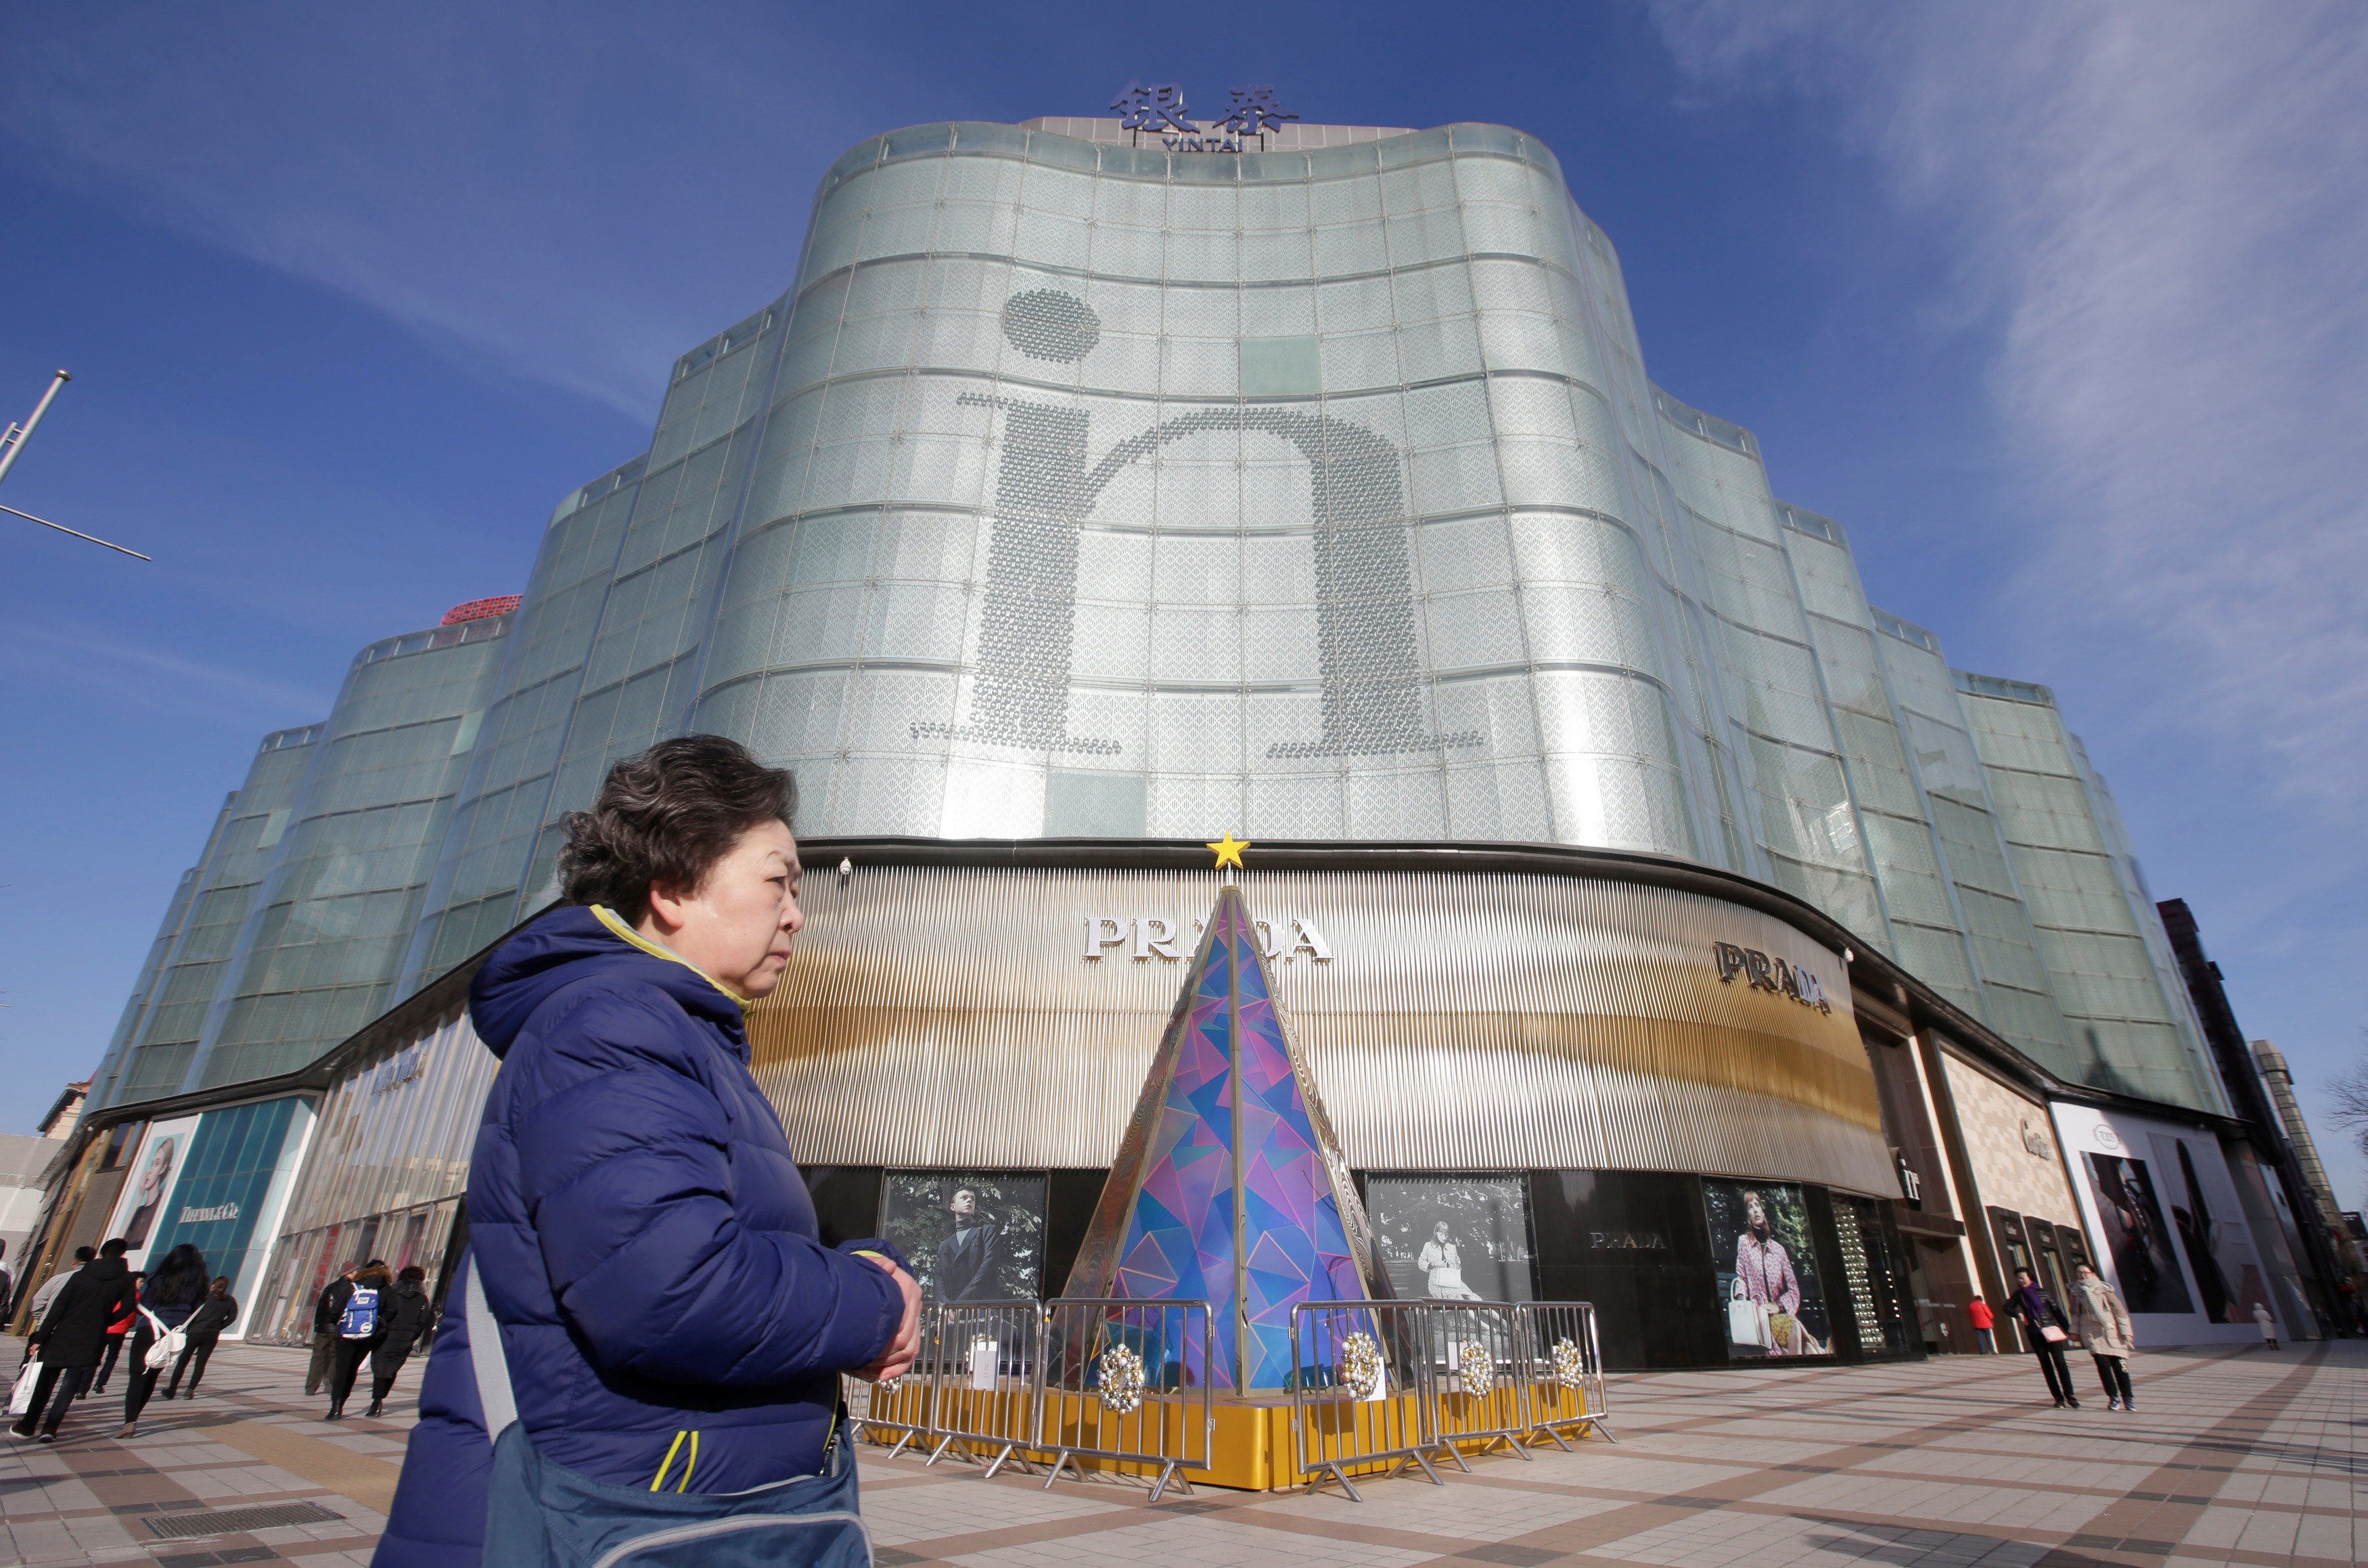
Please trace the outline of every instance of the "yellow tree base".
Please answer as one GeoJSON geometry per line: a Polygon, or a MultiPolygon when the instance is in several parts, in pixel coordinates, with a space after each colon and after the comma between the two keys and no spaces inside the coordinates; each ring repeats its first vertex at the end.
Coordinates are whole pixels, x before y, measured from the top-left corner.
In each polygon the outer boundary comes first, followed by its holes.
{"type": "MultiPolygon", "coordinates": [[[[1206,1463],[1178,1472],[1190,1483],[1247,1491],[1284,1490],[1323,1479],[1300,1468],[1289,1396],[1218,1399],[1212,1405],[1213,1421],[1206,1463]]],[[[1403,1394],[1371,1402],[1326,1401],[1309,1405],[1312,1460],[1366,1452],[1388,1445],[1386,1434],[1416,1431],[1417,1394],[1403,1394]]],[[[1091,1396],[1052,1394],[1045,1432],[1059,1441],[1082,1448],[1122,1446],[1114,1440],[1096,1441],[1095,1423],[1107,1418],[1091,1396]]],[[[1199,1404],[1156,1400],[1145,1399],[1143,1415],[1162,1420],[1166,1452],[1200,1454],[1185,1441],[1184,1420],[1199,1418],[1199,1404]]],[[[1427,1450],[1434,1463],[1446,1462],[1449,1449],[1474,1457],[1505,1444],[1504,1437],[1458,1437],[1448,1435],[1427,1450]]],[[[1068,1468],[1152,1478],[1160,1465],[1076,1455],[1068,1460],[1068,1468]]],[[[1451,1434],[1472,1420],[1462,1394],[1439,1394],[1436,1428],[1451,1434]]],[[[1558,1408],[1550,1404],[1541,1416],[1567,1430],[1588,1415],[1577,1394],[1565,1392],[1558,1408]]],[[[946,1448],[986,1463],[1005,1449],[1003,1440],[956,1439],[946,1448]]],[[[1395,1459],[1360,1461],[1343,1457],[1342,1467],[1351,1478],[1379,1475],[1405,1461],[1395,1459]]],[[[1013,1457],[1049,1470],[1057,1450],[1030,1445],[1012,1448],[1013,1457]]],[[[899,1431],[867,1426],[864,1439],[883,1447],[898,1442],[899,1431]]],[[[940,1438],[915,1439],[924,1453],[936,1449],[940,1438]]],[[[1539,1431],[1534,1442],[1552,1441],[1539,1431]]]]}

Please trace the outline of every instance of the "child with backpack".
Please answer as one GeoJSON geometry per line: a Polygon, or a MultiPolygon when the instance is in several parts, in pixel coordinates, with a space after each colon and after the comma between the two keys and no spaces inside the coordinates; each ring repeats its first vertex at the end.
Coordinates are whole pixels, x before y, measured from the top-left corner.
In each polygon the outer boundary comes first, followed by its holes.
{"type": "Polygon", "coordinates": [[[336,1324],[336,1361],[331,1386],[331,1404],[324,1420],[340,1420],[362,1364],[385,1338],[387,1330],[387,1299],[393,1282],[384,1264],[374,1259],[353,1277],[351,1292],[347,1295],[336,1324]]]}

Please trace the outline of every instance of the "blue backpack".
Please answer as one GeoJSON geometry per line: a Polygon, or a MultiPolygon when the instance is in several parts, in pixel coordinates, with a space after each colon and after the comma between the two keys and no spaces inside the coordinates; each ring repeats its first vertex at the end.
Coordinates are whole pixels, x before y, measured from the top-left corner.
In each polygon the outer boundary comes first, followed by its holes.
{"type": "Polygon", "coordinates": [[[378,1332],[380,1313],[380,1291],[373,1288],[357,1286],[348,1299],[338,1320],[338,1332],[341,1337],[351,1339],[370,1338],[378,1332]]]}

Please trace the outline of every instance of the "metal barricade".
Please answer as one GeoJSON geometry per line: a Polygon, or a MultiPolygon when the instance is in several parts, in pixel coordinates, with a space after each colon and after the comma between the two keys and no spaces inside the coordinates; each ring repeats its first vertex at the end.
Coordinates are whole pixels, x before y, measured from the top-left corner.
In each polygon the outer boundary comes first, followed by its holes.
{"type": "Polygon", "coordinates": [[[1531,1437],[1542,1434],[1567,1450],[1566,1427],[1570,1436],[1581,1436],[1590,1427],[1613,1442],[1618,1440],[1608,1426],[1608,1401],[1592,1304],[1585,1302],[1532,1302],[1522,1305],[1527,1355],[1512,1370],[1526,1384],[1531,1437]]]}
{"type": "Polygon", "coordinates": [[[1424,1301],[1309,1301],[1294,1306],[1291,1318],[1292,1421],[1296,1471],[1316,1488],[1336,1480],[1352,1500],[1362,1501],[1349,1473],[1393,1475],[1416,1464],[1436,1484],[1443,1484],[1426,1451],[1436,1448],[1437,1356],[1431,1331],[1436,1315],[1424,1301]]]}
{"type": "MultiPolygon", "coordinates": [[[[908,1372],[905,1376],[887,1384],[869,1383],[854,1379],[842,1377],[842,1389],[848,1404],[850,1420],[860,1437],[876,1434],[896,1433],[896,1440],[888,1456],[894,1458],[929,1431],[932,1388],[916,1373],[908,1372]]],[[[928,1333],[928,1309],[924,1311],[922,1332],[928,1333]]]]}
{"type": "MultiPolygon", "coordinates": [[[[1044,1311],[1037,1301],[940,1303],[928,1310],[923,1321],[921,1354],[911,1375],[928,1388],[929,1399],[925,1435],[937,1439],[927,1462],[933,1464],[951,1450],[976,1459],[992,1447],[985,1472],[991,1477],[1032,1440],[1035,1433],[1043,1348],[1044,1311]]],[[[1030,1468],[1024,1456],[1015,1459],[1023,1470],[1030,1468]]]]}
{"type": "Polygon", "coordinates": [[[1530,1360],[1528,1304],[1435,1301],[1419,1303],[1414,1321],[1420,1324],[1429,1367],[1431,1439],[1465,1471],[1464,1452],[1486,1453],[1501,1443],[1525,1460],[1529,1458],[1523,1440],[1533,1428],[1526,1368],[1530,1360]]]}
{"type": "Polygon", "coordinates": [[[1153,1473],[1150,1501],[1157,1502],[1172,1482],[1189,1494],[1191,1483],[1181,1471],[1209,1467],[1215,1419],[1210,1372],[1213,1349],[1210,1306],[1204,1301],[1067,1298],[1047,1301],[1038,1392],[1039,1423],[1034,1447],[1054,1456],[1045,1487],[1083,1460],[1099,1460],[1121,1473],[1153,1473]]]}

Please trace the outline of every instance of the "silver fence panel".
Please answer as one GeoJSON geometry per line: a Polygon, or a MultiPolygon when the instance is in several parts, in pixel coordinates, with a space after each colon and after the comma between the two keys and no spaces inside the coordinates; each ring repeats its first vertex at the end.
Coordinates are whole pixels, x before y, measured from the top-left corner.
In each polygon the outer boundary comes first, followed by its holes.
{"type": "Polygon", "coordinates": [[[1209,1466],[1215,1421],[1211,1370],[1213,1347],[1210,1306],[1204,1301],[1064,1297],[1045,1303],[1044,1355],[1040,1364],[1038,1449],[1054,1454],[1046,1487],[1081,1460],[1098,1460],[1121,1471],[1133,1466],[1155,1473],[1149,1499],[1156,1504],[1172,1483],[1189,1494],[1191,1483],[1182,1471],[1209,1466]]]}
{"type": "Polygon", "coordinates": [[[1431,1437],[1460,1467],[1468,1470],[1463,1452],[1474,1441],[1483,1454],[1502,1444],[1526,1460],[1529,1457],[1523,1440],[1531,1432],[1530,1380],[1522,1374],[1530,1360],[1530,1323],[1525,1303],[1431,1301],[1407,1304],[1429,1365],[1431,1437]]]}
{"type": "Polygon", "coordinates": [[[1395,1474],[1412,1463],[1436,1484],[1443,1484],[1426,1452],[1441,1445],[1435,1432],[1440,1358],[1435,1352],[1428,1303],[1394,1301],[1309,1301],[1293,1307],[1291,1323],[1292,1355],[1292,1422],[1296,1469],[1316,1489],[1336,1480],[1351,1499],[1362,1501],[1349,1472],[1395,1474]]]}
{"type": "Polygon", "coordinates": [[[992,1477],[1008,1461],[1030,1467],[1019,1451],[1032,1441],[1038,1426],[1037,1403],[1042,1379],[1045,1309],[1035,1301],[938,1303],[925,1316],[921,1354],[914,1371],[929,1391],[927,1435],[937,1439],[928,1462],[933,1464],[951,1449],[973,1458],[993,1448],[985,1473],[992,1477]]]}
{"type": "MultiPolygon", "coordinates": [[[[888,1457],[894,1458],[930,1431],[934,1390],[917,1372],[917,1368],[896,1381],[874,1384],[842,1376],[842,1390],[848,1405],[850,1419],[860,1437],[893,1433],[897,1437],[888,1457]]],[[[924,1309],[921,1329],[925,1337],[930,1331],[930,1309],[924,1309]]]]}
{"type": "Polygon", "coordinates": [[[1608,1424],[1608,1403],[1593,1306],[1585,1302],[1531,1302],[1521,1308],[1526,1324],[1527,1358],[1512,1370],[1526,1383],[1531,1437],[1540,1434],[1568,1449],[1566,1436],[1582,1436],[1590,1427],[1610,1440],[1618,1441],[1608,1424]]]}

